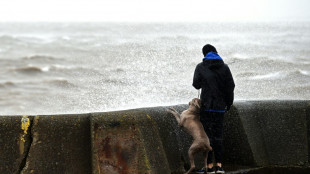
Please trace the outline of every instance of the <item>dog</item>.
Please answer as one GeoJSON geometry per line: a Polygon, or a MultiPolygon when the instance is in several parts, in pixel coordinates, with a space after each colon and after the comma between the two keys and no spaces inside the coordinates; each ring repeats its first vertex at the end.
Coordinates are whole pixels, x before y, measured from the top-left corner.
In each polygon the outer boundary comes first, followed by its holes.
{"type": "Polygon", "coordinates": [[[184,127],[187,132],[193,137],[193,142],[191,146],[188,151],[188,154],[190,162],[190,169],[184,174],[188,174],[191,172],[195,169],[194,158],[195,154],[199,152],[203,152],[204,158],[204,166],[207,170],[207,162],[208,152],[212,150],[212,147],[210,146],[210,142],[208,137],[204,130],[202,123],[200,121],[200,111],[201,103],[200,99],[196,98],[193,98],[189,103],[189,109],[185,110],[180,114],[172,107],[168,109],[168,112],[174,115],[180,127],[184,127]]]}

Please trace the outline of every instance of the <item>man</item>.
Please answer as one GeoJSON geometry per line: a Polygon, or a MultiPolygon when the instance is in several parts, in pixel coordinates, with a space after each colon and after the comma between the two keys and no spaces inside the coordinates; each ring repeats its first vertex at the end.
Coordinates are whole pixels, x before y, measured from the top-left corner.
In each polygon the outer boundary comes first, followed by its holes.
{"type": "MultiPolygon", "coordinates": [[[[225,64],[220,56],[219,56],[215,47],[209,44],[208,44],[203,47],[202,51],[204,56],[203,61],[197,65],[195,71],[193,81],[193,85],[197,90],[202,89],[201,96],[201,101],[202,105],[200,115],[200,120],[202,123],[205,131],[209,137],[211,146],[214,150],[209,152],[208,157],[208,165],[207,174],[221,173],[225,173],[222,167],[222,151],[223,129],[224,115],[226,111],[228,111],[233,103],[234,97],[234,93],[233,93],[235,85],[231,72],[227,64],[225,64]],[[212,161],[214,152],[216,166],[214,167],[212,161]]],[[[196,172],[198,173],[203,173],[206,171],[203,169],[196,172]]]]}

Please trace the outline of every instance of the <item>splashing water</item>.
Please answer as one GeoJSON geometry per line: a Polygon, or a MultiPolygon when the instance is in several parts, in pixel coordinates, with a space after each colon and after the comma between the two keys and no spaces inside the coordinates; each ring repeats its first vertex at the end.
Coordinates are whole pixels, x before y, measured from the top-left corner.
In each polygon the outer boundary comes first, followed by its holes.
{"type": "Polygon", "coordinates": [[[201,48],[205,43],[210,43],[216,46],[219,53],[230,67],[236,83],[235,100],[278,99],[310,99],[310,22],[294,23],[172,23],[37,23],[0,23],[0,29],[0,115],[15,114],[45,114],[94,112],[153,106],[186,103],[192,98],[197,96],[197,91],[191,86],[193,73],[196,65],[202,60],[201,48]]]}

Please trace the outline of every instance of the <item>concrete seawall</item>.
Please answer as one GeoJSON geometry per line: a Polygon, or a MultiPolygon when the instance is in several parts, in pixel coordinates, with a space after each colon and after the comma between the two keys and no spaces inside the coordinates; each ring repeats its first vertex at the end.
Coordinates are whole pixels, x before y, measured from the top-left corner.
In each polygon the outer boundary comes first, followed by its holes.
{"type": "MultiPolygon", "coordinates": [[[[146,173],[159,174],[182,173],[189,166],[188,162],[187,151],[192,141],[190,136],[183,130],[178,127],[174,117],[165,111],[169,107],[153,107],[121,111],[85,114],[30,116],[0,116],[0,173],[64,173],[85,174],[90,173],[107,174],[120,173],[118,174],[146,173]]],[[[310,100],[305,101],[237,101],[225,117],[224,144],[225,148],[224,165],[229,167],[230,171],[249,168],[277,166],[305,168],[309,169],[310,153],[310,100]]],[[[202,167],[202,155],[196,157],[196,167],[202,167]]],[[[180,112],[187,108],[187,104],[174,106],[180,112]]]]}

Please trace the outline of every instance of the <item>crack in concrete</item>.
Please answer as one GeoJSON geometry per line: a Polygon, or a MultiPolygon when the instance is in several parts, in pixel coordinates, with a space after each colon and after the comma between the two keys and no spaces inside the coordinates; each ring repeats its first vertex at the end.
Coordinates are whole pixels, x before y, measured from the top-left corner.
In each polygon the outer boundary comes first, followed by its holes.
{"type": "Polygon", "coordinates": [[[33,122],[33,118],[29,118],[30,122],[30,124],[28,130],[29,138],[26,139],[29,139],[29,144],[25,150],[24,152],[24,156],[20,164],[18,172],[20,174],[22,174],[24,169],[26,165],[27,159],[28,158],[30,149],[33,141],[32,130],[33,122]]]}

